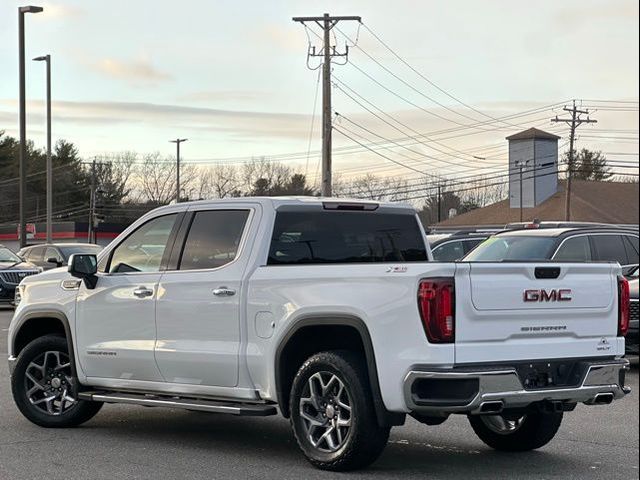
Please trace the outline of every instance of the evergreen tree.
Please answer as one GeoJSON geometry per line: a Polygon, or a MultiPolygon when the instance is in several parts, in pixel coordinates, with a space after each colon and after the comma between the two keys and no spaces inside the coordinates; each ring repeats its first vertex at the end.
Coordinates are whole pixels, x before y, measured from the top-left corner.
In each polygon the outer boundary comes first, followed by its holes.
{"type": "MultiPolygon", "coordinates": [[[[574,151],[574,157],[573,178],[577,180],[600,181],[604,181],[609,180],[612,176],[608,167],[606,157],[599,151],[594,151],[584,148],[579,151],[574,151]]],[[[568,151],[565,155],[565,162],[568,163],[569,157],[568,151]]]]}

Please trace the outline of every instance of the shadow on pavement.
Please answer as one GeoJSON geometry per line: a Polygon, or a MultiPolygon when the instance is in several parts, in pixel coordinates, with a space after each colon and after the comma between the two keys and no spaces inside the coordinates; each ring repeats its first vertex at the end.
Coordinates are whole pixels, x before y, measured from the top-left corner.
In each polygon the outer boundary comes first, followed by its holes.
{"type": "MultiPolygon", "coordinates": [[[[228,457],[243,458],[250,464],[262,461],[265,468],[292,466],[303,467],[307,465],[295,442],[287,421],[280,418],[261,419],[239,418],[222,415],[193,412],[166,411],[166,416],[143,408],[141,414],[136,411],[107,408],[82,429],[103,430],[105,440],[109,438],[121,441],[151,443],[160,450],[178,448],[182,454],[189,456],[188,450],[201,452],[202,448],[209,452],[212,466],[228,457]],[[110,415],[119,415],[118,421],[110,415]]],[[[500,453],[467,441],[464,445],[443,445],[434,440],[433,430],[420,441],[406,441],[392,438],[381,458],[368,469],[348,475],[353,478],[404,478],[408,475],[456,478],[513,478],[514,466],[528,464],[527,473],[547,477],[571,467],[571,460],[547,451],[513,454],[500,453]]],[[[336,475],[315,470],[309,465],[305,478],[324,478],[336,475]]]]}

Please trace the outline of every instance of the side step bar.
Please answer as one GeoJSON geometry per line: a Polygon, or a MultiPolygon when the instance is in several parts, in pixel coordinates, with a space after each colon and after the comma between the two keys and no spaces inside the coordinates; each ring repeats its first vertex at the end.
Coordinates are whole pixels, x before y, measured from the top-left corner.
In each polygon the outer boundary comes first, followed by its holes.
{"type": "Polygon", "coordinates": [[[277,411],[276,407],[272,405],[227,402],[223,401],[192,398],[183,398],[179,397],[149,394],[142,394],[118,392],[102,392],[91,391],[87,392],[81,392],[78,396],[82,400],[98,401],[108,403],[118,403],[139,405],[151,407],[162,407],[183,409],[216,413],[223,413],[242,416],[263,416],[276,415],[277,411]]]}

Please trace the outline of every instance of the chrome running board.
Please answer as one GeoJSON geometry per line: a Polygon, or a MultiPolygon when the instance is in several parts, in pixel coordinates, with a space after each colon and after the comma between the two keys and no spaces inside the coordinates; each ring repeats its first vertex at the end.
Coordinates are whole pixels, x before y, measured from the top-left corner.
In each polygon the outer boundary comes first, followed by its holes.
{"type": "Polygon", "coordinates": [[[277,410],[274,405],[227,402],[218,400],[212,400],[193,398],[185,398],[173,396],[154,394],[142,394],[118,392],[96,391],[80,392],[78,396],[80,400],[97,401],[108,403],[116,403],[140,405],[150,407],[161,407],[182,409],[215,413],[223,413],[242,416],[262,416],[277,415],[277,410]]]}

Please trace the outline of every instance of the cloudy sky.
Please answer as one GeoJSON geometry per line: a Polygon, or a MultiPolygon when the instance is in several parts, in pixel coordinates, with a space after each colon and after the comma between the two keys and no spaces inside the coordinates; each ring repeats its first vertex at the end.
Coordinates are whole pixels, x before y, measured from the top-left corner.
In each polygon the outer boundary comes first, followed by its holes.
{"type": "MultiPolygon", "coordinates": [[[[141,0],[80,1],[66,0],[34,2],[46,11],[27,17],[27,59],[48,53],[53,56],[54,138],[65,138],[77,144],[84,156],[127,150],[170,154],[174,146],[167,141],[178,136],[190,138],[182,148],[186,160],[201,161],[308,151],[317,73],[306,67],[307,36],[303,27],[290,21],[294,15],[360,15],[369,30],[345,21],[335,33],[339,45],[358,39],[358,45],[350,51],[351,65],[334,66],[334,75],[345,90],[401,121],[394,129],[369,113],[334,86],[334,109],[347,119],[337,120],[337,127],[354,132],[351,140],[335,132],[335,147],[357,147],[354,139],[366,144],[377,140],[445,130],[469,134],[433,134],[441,146],[430,152],[423,138],[415,148],[434,157],[433,168],[447,170],[449,163],[434,160],[450,158],[452,152],[476,153],[492,165],[504,160],[504,136],[533,124],[565,135],[562,126],[546,122],[569,98],[586,99],[584,105],[597,109],[598,125],[582,127],[583,144],[610,152],[637,153],[638,113],[624,103],[594,102],[598,100],[638,101],[638,6],[635,0],[575,0],[526,2],[511,0],[350,0],[309,2],[289,0],[258,1],[186,0],[180,2],[141,0]],[[541,109],[527,117],[492,123],[488,119],[534,109],[541,109]],[[409,69],[372,36],[372,30],[424,77],[409,69]]],[[[0,6],[0,130],[17,135],[17,8],[22,2],[3,0],[0,6]]],[[[44,64],[27,62],[28,136],[41,146],[44,139],[44,64]]],[[[348,174],[364,171],[369,164],[382,173],[413,173],[371,152],[355,149],[354,154],[336,155],[336,170],[348,174]]],[[[313,176],[319,145],[319,121],[316,117],[309,161],[302,154],[290,160],[313,176]]],[[[318,45],[314,32],[309,31],[311,43],[318,45]]],[[[391,148],[384,155],[401,155],[391,148]]]]}

